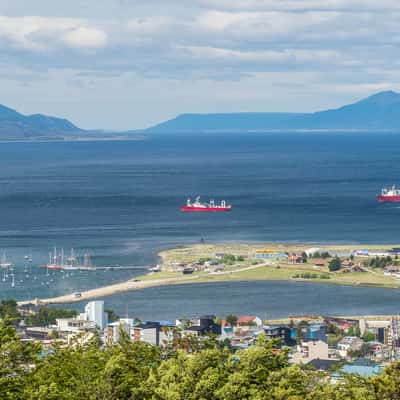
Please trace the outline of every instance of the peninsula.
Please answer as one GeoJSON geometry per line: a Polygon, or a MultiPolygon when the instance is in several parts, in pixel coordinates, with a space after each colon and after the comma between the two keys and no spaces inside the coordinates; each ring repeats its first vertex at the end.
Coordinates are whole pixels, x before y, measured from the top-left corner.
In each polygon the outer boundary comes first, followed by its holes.
{"type": "Polygon", "coordinates": [[[400,288],[400,263],[397,258],[400,253],[400,245],[331,245],[269,244],[220,243],[218,244],[203,244],[162,251],[159,255],[161,262],[160,268],[145,275],[133,278],[127,281],[78,293],[74,293],[52,298],[21,301],[20,304],[37,301],[42,304],[64,304],[104,297],[119,293],[159,286],[230,281],[284,280],[344,285],[396,288],[400,288]]]}

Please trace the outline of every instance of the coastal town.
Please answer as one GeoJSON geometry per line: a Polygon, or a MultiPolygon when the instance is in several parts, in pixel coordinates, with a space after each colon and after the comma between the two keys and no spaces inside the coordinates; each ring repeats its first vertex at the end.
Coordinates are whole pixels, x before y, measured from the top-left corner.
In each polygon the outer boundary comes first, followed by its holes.
{"type": "Polygon", "coordinates": [[[248,349],[256,345],[261,337],[276,344],[277,351],[286,351],[288,364],[319,371],[336,384],[346,374],[357,374],[364,377],[369,377],[379,374],[390,363],[400,359],[400,316],[341,317],[306,315],[293,315],[281,320],[264,320],[258,315],[236,315],[232,314],[224,316],[206,315],[193,318],[179,318],[172,320],[143,321],[128,314],[121,318],[105,308],[104,300],[96,300],[87,303],[80,312],[53,308],[32,304],[26,304],[19,306],[13,301],[3,301],[0,306],[0,311],[10,310],[14,317],[14,324],[23,343],[39,342],[47,352],[55,348],[84,346],[91,342],[94,337],[98,337],[103,346],[115,346],[122,340],[127,340],[133,343],[143,343],[163,349],[172,347],[190,354],[198,351],[202,344],[211,339],[234,352],[248,349]]]}

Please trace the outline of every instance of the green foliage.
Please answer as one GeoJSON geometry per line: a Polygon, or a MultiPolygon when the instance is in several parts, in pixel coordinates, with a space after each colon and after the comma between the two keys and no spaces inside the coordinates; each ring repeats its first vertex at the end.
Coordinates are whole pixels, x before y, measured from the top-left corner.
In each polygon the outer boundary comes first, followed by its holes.
{"type": "Polygon", "coordinates": [[[223,258],[222,257],[222,262],[226,265],[232,265],[236,261],[236,257],[234,255],[230,254],[225,254],[223,258]]]}
{"type": "Polygon", "coordinates": [[[350,326],[347,333],[348,336],[354,336],[361,337],[361,335],[360,328],[357,326],[350,326]]]}
{"type": "Polygon", "coordinates": [[[16,320],[17,320],[21,319],[21,315],[19,313],[17,309],[17,302],[14,300],[2,300],[0,303],[0,319],[9,318],[16,320]]]}
{"type": "Polygon", "coordinates": [[[334,347],[342,340],[342,336],[340,335],[329,334],[328,337],[328,345],[332,347],[334,347]]]}
{"type": "Polygon", "coordinates": [[[316,252],[311,255],[310,258],[319,258],[326,259],[330,257],[330,256],[329,252],[324,251],[322,252],[316,252]]]}
{"type": "Polygon", "coordinates": [[[225,320],[232,326],[236,325],[237,321],[238,321],[238,317],[236,315],[230,314],[226,316],[225,320]]]}
{"type": "Polygon", "coordinates": [[[322,279],[330,279],[331,278],[329,274],[320,274],[319,278],[322,279]]]}
{"type": "Polygon", "coordinates": [[[329,262],[328,267],[331,272],[339,270],[341,267],[341,262],[340,258],[336,256],[329,262]]]}
{"type": "Polygon", "coordinates": [[[397,263],[397,261],[393,261],[392,257],[388,256],[384,257],[379,257],[377,256],[363,261],[363,263],[364,267],[369,268],[384,268],[386,267],[397,263]]]}
{"type": "Polygon", "coordinates": [[[204,262],[210,261],[213,259],[209,257],[203,257],[198,260],[199,264],[203,265],[206,263],[204,262]]]}
{"type": "MultiPolygon", "coordinates": [[[[87,345],[62,348],[58,347],[44,355],[38,345],[21,341],[10,320],[0,321],[0,399],[11,400],[23,399],[32,400],[247,400],[354,400],[399,400],[400,386],[400,363],[395,363],[388,366],[381,375],[368,378],[346,374],[339,384],[333,385],[324,374],[296,366],[290,366],[287,361],[287,352],[279,348],[278,341],[268,341],[265,335],[260,335],[252,347],[232,353],[228,347],[220,344],[213,337],[208,341],[197,340],[198,351],[188,354],[183,346],[168,354],[156,347],[141,343],[132,343],[126,335],[115,346],[101,347],[96,337],[87,345]]],[[[298,324],[299,330],[307,325],[305,321],[298,324]]],[[[181,336],[180,341],[188,340],[181,336]]]]}
{"type": "Polygon", "coordinates": [[[377,340],[376,339],[376,338],[373,332],[369,331],[366,331],[363,336],[362,338],[365,342],[369,342],[377,340]]]}
{"type": "Polygon", "coordinates": [[[39,345],[34,343],[22,343],[15,329],[12,324],[13,320],[7,319],[0,320],[0,397],[2,400],[11,399],[17,399],[22,397],[21,394],[24,389],[25,383],[29,374],[29,366],[38,361],[38,356],[41,349],[39,345]]]}
{"type": "Polygon", "coordinates": [[[28,326],[47,326],[51,324],[55,324],[57,318],[69,318],[74,317],[78,314],[76,310],[71,310],[49,307],[41,307],[37,314],[31,315],[27,317],[25,321],[28,326]]]}
{"type": "Polygon", "coordinates": [[[108,320],[109,322],[113,322],[119,320],[120,316],[113,311],[115,310],[109,309],[105,309],[104,311],[106,312],[108,316],[108,320]]]}

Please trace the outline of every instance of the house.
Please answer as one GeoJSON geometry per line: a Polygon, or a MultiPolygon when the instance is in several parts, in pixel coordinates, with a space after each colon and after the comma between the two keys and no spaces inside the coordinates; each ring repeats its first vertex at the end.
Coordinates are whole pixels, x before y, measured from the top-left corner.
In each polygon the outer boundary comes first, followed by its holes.
{"type": "Polygon", "coordinates": [[[320,259],[315,259],[317,260],[313,260],[314,266],[317,267],[324,267],[326,265],[326,261],[328,260],[320,259]]]}
{"type": "Polygon", "coordinates": [[[240,326],[253,326],[262,327],[263,324],[261,319],[259,317],[255,316],[240,316],[237,321],[237,325],[240,326]]]}
{"type": "Polygon", "coordinates": [[[306,336],[305,336],[307,340],[319,340],[325,342],[327,342],[326,325],[322,324],[311,324],[313,325],[309,325],[306,329],[306,336]]]}
{"type": "Polygon", "coordinates": [[[130,336],[134,342],[142,342],[147,343],[158,346],[166,343],[172,340],[174,335],[173,330],[175,327],[171,322],[167,321],[159,321],[155,322],[147,321],[147,322],[136,325],[130,328],[130,336]]]}
{"type": "Polygon", "coordinates": [[[27,327],[25,330],[25,334],[26,338],[38,340],[48,340],[50,339],[52,334],[52,330],[51,328],[43,327],[27,327]]]}
{"type": "Polygon", "coordinates": [[[288,262],[294,264],[299,264],[304,262],[303,256],[300,254],[289,254],[288,257],[288,262]]]}
{"type": "Polygon", "coordinates": [[[125,333],[131,339],[131,329],[134,324],[134,320],[130,318],[124,318],[119,320],[112,323],[108,324],[104,331],[104,339],[107,344],[113,344],[118,342],[122,334],[125,333]]]}
{"type": "Polygon", "coordinates": [[[221,320],[221,336],[223,339],[227,337],[232,337],[233,335],[233,329],[232,325],[225,320],[221,320]]]}
{"type": "Polygon", "coordinates": [[[76,318],[58,318],[60,319],[56,319],[56,330],[60,332],[75,333],[86,330],[92,330],[96,329],[96,326],[94,321],[87,321],[76,318]]]}
{"type": "Polygon", "coordinates": [[[130,336],[134,342],[143,342],[158,346],[160,343],[160,324],[157,322],[145,322],[130,328],[130,336]]]}
{"type": "Polygon", "coordinates": [[[289,326],[283,325],[279,325],[275,326],[264,326],[263,328],[268,340],[276,339],[280,339],[281,340],[283,345],[288,346],[292,346],[296,345],[295,335],[293,334],[293,330],[289,326]]]}
{"type": "Polygon", "coordinates": [[[297,352],[293,354],[291,359],[289,361],[292,363],[297,364],[301,363],[306,364],[315,359],[320,359],[325,360],[329,359],[328,343],[319,340],[315,341],[302,342],[297,348],[297,352]]]}
{"type": "Polygon", "coordinates": [[[338,343],[337,348],[340,355],[343,358],[349,357],[351,352],[359,351],[362,349],[364,342],[363,340],[355,336],[346,336],[338,343]]]}
{"type": "Polygon", "coordinates": [[[343,260],[341,263],[343,267],[349,268],[353,266],[354,264],[351,260],[347,259],[348,260],[343,260]]]}
{"type": "Polygon", "coordinates": [[[360,363],[356,362],[350,364],[350,363],[343,365],[340,370],[331,375],[331,383],[336,384],[342,381],[345,374],[351,374],[360,376],[364,378],[369,378],[378,375],[383,371],[383,367],[381,364],[373,363],[360,363]]]}
{"type": "Polygon", "coordinates": [[[184,331],[185,334],[192,334],[198,336],[204,336],[208,334],[212,334],[219,335],[221,334],[221,325],[215,323],[215,315],[207,315],[200,317],[196,324],[190,326],[186,329],[184,331]]]}

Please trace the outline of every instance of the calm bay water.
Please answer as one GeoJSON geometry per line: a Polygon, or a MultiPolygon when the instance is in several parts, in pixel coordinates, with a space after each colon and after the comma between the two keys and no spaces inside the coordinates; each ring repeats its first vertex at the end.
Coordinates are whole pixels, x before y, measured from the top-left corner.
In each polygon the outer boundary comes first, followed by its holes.
{"type": "MultiPolygon", "coordinates": [[[[78,273],[67,277],[59,272],[48,278],[38,265],[45,263],[53,246],[68,248],[74,247],[78,253],[90,252],[96,265],[148,265],[156,262],[156,254],[160,249],[201,241],[267,241],[389,243],[399,242],[398,227],[400,207],[396,205],[378,205],[374,197],[380,188],[400,181],[400,135],[388,134],[253,134],[181,135],[153,136],[142,141],[115,142],[37,143],[0,143],[0,249],[7,250],[7,257],[16,264],[17,274],[14,289],[8,277],[3,283],[0,275],[0,296],[20,299],[54,295],[125,280],[128,276],[143,273],[143,268],[133,271],[78,273]],[[187,198],[198,194],[206,198],[225,199],[234,204],[232,213],[199,215],[179,213],[179,207],[187,198]],[[29,278],[23,270],[24,255],[32,253],[35,268],[29,278]]],[[[132,307],[157,293],[174,292],[175,288],[168,287],[110,297],[110,307],[132,301],[132,307]]],[[[196,311],[213,311],[186,301],[182,291],[182,303],[196,311]]],[[[214,290],[211,286],[207,297],[209,304],[215,305],[214,290]]],[[[374,288],[395,297],[398,292],[374,288]]],[[[175,300],[165,304],[171,309],[178,307],[175,300]]],[[[345,288],[356,296],[360,288],[345,288]]],[[[292,313],[292,304],[288,301],[286,313],[292,313]]],[[[397,299],[388,300],[388,307],[397,299]]],[[[376,302],[371,300],[371,311],[376,302]]],[[[243,299],[235,304],[241,307],[243,299]]]]}
{"type": "MultiPolygon", "coordinates": [[[[231,282],[207,284],[185,285],[147,289],[143,291],[131,292],[124,295],[115,295],[106,299],[106,306],[111,306],[120,316],[125,316],[127,309],[129,317],[137,317],[144,320],[161,319],[168,319],[173,320],[178,317],[197,317],[203,314],[212,314],[220,316],[225,316],[229,314],[246,315],[257,315],[264,319],[283,318],[292,315],[351,315],[391,315],[400,314],[400,291],[396,289],[389,289],[341,286],[322,284],[276,281],[258,281],[254,282],[231,282]]],[[[77,303],[67,306],[71,308],[83,309],[84,304],[77,303]]]]}

